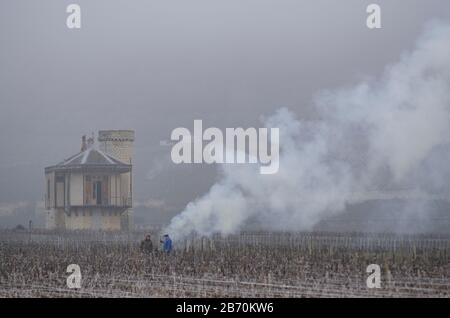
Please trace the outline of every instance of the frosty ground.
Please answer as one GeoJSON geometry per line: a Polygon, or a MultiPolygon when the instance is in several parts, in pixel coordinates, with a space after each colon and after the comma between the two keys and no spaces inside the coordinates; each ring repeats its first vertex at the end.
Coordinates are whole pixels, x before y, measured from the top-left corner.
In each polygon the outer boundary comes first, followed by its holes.
{"type": "MultiPolygon", "coordinates": [[[[419,235],[399,236],[388,234],[333,233],[285,233],[253,232],[225,237],[217,236],[210,238],[191,237],[183,241],[175,242],[175,249],[170,255],[158,251],[148,254],[142,252],[138,245],[146,232],[122,233],[88,232],[55,233],[45,232],[24,232],[0,231],[0,297],[450,297],[450,235],[419,235]],[[72,263],[80,265],[82,277],[81,289],[67,289],[67,266],[72,263]],[[367,276],[366,269],[369,264],[379,264],[381,268],[381,289],[369,289],[366,284],[367,276]]],[[[159,240],[157,231],[153,231],[152,236],[156,248],[159,240]]]]}

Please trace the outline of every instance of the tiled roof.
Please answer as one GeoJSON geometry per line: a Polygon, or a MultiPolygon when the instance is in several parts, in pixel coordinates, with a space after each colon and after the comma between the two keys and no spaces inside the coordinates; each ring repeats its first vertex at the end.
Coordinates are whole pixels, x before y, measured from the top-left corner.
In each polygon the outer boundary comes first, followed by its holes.
{"type": "Polygon", "coordinates": [[[54,166],[48,167],[47,166],[46,171],[53,170],[78,169],[89,168],[107,168],[116,169],[123,170],[123,169],[127,170],[131,169],[131,165],[125,163],[93,147],[91,147],[86,150],[78,153],[61,162],[54,166]]]}

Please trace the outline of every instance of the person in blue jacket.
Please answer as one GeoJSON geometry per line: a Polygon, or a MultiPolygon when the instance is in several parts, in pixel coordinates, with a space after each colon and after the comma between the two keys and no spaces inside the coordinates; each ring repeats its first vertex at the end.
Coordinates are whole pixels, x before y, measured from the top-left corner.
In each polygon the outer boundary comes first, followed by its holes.
{"type": "Polygon", "coordinates": [[[168,253],[169,252],[172,250],[172,241],[168,234],[166,234],[163,236],[163,240],[159,241],[163,244],[163,251],[168,253]]]}

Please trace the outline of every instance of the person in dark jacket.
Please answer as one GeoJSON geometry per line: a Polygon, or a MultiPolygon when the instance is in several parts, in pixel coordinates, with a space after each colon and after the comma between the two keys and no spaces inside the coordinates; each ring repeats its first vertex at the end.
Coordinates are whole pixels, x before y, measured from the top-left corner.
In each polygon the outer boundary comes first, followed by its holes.
{"type": "Polygon", "coordinates": [[[153,252],[153,245],[150,234],[147,234],[144,240],[141,242],[140,247],[141,251],[145,253],[149,253],[153,252]]]}

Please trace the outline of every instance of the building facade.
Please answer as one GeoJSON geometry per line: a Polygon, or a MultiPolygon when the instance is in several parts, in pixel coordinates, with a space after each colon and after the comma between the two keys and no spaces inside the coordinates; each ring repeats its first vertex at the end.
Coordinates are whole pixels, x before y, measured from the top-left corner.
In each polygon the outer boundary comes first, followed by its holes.
{"type": "MultiPolygon", "coordinates": [[[[135,132],[132,130],[101,130],[98,134],[98,141],[100,150],[117,159],[124,163],[128,164],[132,167],[133,152],[134,148],[133,146],[135,139],[135,132]]],[[[132,205],[122,214],[122,229],[132,230],[134,226],[132,205]]],[[[133,182],[132,171],[131,171],[122,175],[124,183],[128,184],[130,193],[133,191],[133,182]]]]}
{"type": "Polygon", "coordinates": [[[47,212],[47,228],[52,229],[81,230],[130,230],[132,226],[132,206],[133,198],[132,175],[132,153],[134,137],[134,131],[101,131],[98,138],[100,147],[96,147],[92,138],[87,139],[83,135],[81,151],[56,165],[45,168],[45,180],[46,184],[45,205],[47,212]]]}

